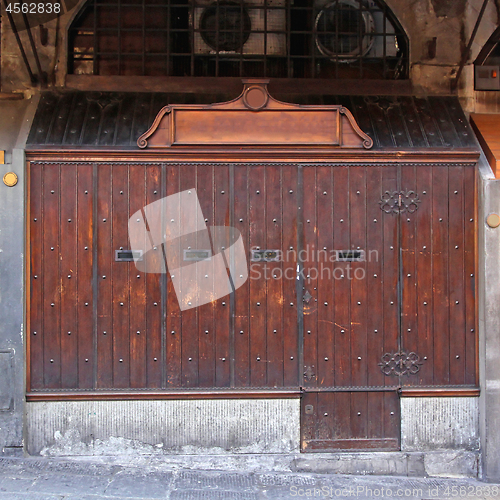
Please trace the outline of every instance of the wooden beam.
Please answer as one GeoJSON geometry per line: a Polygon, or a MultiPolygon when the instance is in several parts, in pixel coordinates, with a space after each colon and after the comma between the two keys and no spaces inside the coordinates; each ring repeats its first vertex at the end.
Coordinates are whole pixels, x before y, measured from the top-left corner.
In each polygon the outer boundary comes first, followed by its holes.
{"type": "Polygon", "coordinates": [[[500,178],[500,114],[470,114],[470,122],[488,161],[496,178],[500,178]]]}

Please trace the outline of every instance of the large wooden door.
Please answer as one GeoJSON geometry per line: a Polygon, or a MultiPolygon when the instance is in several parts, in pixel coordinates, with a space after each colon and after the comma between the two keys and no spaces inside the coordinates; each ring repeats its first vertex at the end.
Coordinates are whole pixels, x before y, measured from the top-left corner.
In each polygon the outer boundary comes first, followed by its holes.
{"type": "Polygon", "coordinates": [[[400,391],[442,389],[457,390],[477,386],[475,275],[475,171],[473,166],[440,165],[328,165],[108,163],[63,164],[38,162],[30,165],[30,220],[28,390],[30,398],[72,397],[78,391],[97,398],[105,391],[129,392],[128,397],[161,397],[171,391],[233,392],[283,397],[301,397],[302,449],[306,451],[337,449],[398,449],[400,391]],[[164,197],[195,188],[207,226],[233,226],[241,233],[249,268],[248,279],[232,293],[195,308],[181,310],[170,273],[150,273],[116,257],[116,252],[129,248],[128,220],[134,214],[164,197]]]}
{"type": "Polygon", "coordinates": [[[300,263],[303,268],[303,350],[302,451],[320,451],[340,449],[399,449],[399,394],[407,388],[418,386],[423,390],[438,386],[451,388],[472,387],[476,384],[474,269],[475,265],[474,214],[475,173],[473,167],[449,166],[348,166],[304,168],[302,172],[304,193],[302,221],[304,228],[302,246],[308,249],[300,263]],[[324,262],[333,253],[334,262],[324,262]]]}

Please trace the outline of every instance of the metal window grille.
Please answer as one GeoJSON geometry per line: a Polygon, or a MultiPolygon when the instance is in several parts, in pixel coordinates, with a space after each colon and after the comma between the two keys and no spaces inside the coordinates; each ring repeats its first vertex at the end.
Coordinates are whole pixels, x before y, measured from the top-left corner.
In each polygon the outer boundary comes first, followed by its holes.
{"type": "Polygon", "coordinates": [[[69,31],[69,74],[168,76],[261,77],[282,78],[351,78],[402,79],[408,76],[408,40],[403,30],[390,10],[380,0],[122,0],[89,0],[74,21],[69,31]]]}

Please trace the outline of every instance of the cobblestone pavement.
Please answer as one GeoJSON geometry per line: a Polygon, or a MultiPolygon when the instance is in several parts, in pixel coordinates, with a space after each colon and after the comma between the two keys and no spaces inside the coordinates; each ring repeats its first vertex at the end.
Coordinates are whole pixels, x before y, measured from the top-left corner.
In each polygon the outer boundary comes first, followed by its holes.
{"type": "Polygon", "coordinates": [[[128,458],[122,461],[112,458],[66,460],[50,458],[0,458],[0,500],[62,500],[135,499],[148,500],[159,499],[182,500],[251,500],[308,498],[325,499],[344,499],[407,498],[419,500],[472,499],[500,499],[500,486],[469,479],[414,478],[390,476],[364,476],[283,472],[242,472],[176,468],[157,459],[153,460],[128,458]]]}

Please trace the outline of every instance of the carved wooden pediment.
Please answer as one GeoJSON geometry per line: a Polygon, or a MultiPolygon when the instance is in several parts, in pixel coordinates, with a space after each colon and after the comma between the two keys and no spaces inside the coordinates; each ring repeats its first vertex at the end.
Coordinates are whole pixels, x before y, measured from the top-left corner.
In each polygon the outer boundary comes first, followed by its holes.
{"type": "Polygon", "coordinates": [[[140,136],[137,143],[140,148],[168,148],[178,146],[247,146],[258,145],[263,146],[316,147],[320,146],[336,148],[361,148],[370,149],[373,145],[373,140],[360,129],[350,111],[341,105],[302,105],[285,103],[278,101],[268,94],[266,80],[244,80],[243,92],[239,97],[229,102],[206,105],[190,105],[182,104],[168,105],[161,109],[149,130],[140,136]]]}

